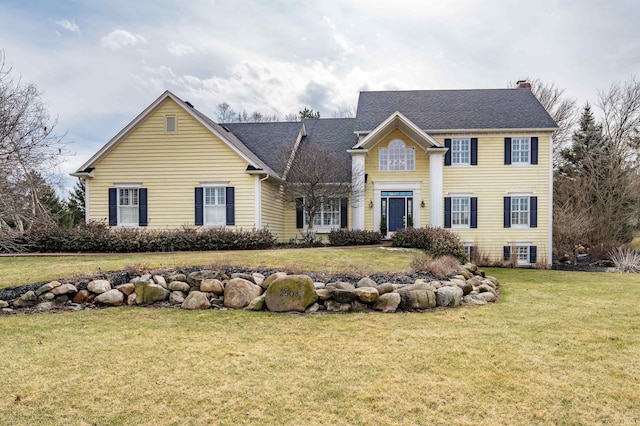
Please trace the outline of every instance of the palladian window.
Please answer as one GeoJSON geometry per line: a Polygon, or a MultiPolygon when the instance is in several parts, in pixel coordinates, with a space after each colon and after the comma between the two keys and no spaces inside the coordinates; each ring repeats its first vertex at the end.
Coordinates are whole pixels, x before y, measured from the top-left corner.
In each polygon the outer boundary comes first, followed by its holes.
{"type": "Polygon", "coordinates": [[[403,141],[397,139],[391,141],[388,146],[388,148],[379,148],[379,167],[380,171],[415,171],[415,149],[412,147],[406,147],[403,141]]]}

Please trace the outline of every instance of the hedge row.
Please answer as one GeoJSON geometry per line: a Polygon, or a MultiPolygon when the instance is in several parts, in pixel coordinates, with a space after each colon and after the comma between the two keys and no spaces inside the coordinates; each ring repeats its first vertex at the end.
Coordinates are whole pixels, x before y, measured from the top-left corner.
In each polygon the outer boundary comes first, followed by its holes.
{"type": "Polygon", "coordinates": [[[334,229],[328,235],[329,245],[336,246],[366,245],[379,244],[382,237],[381,232],[362,230],[334,229]]]}
{"type": "Polygon", "coordinates": [[[429,226],[422,228],[407,228],[396,231],[392,238],[392,246],[396,247],[415,248],[422,249],[434,257],[447,256],[451,256],[461,261],[466,260],[466,253],[463,245],[458,235],[450,230],[442,228],[429,226]]]}
{"type": "Polygon", "coordinates": [[[275,247],[276,237],[268,230],[230,230],[219,228],[202,229],[185,227],[180,229],[157,231],[137,228],[133,229],[113,229],[101,222],[93,222],[86,224],[82,224],[72,229],[58,228],[31,231],[30,233],[13,237],[13,243],[23,251],[30,252],[156,252],[179,251],[236,250],[263,249],[275,247]]]}

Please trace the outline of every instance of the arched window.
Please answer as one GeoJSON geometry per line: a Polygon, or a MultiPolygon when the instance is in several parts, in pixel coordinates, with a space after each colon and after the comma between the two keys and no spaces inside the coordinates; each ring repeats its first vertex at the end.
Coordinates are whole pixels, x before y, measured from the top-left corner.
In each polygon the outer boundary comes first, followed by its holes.
{"type": "Polygon", "coordinates": [[[406,147],[403,141],[396,139],[390,142],[387,148],[379,148],[379,167],[380,171],[415,171],[415,151],[413,147],[406,147]]]}

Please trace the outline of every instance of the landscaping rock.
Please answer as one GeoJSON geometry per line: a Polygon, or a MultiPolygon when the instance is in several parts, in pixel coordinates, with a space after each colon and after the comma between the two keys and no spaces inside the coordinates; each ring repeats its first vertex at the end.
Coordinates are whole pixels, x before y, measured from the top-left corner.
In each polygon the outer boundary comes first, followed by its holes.
{"type": "Polygon", "coordinates": [[[107,280],[93,280],[87,285],[87,289],[91,292],[97,294],[101,294],[106,292],[112,289],[110,282],[107,280]]]}
{"type": "Polygon", "coordinates": [[[190,273],[187,278],[187,282],[192,289],[199,289],[201,282],[206,279],[210,279],[217,278],[217,273],[212,270],[204,269],[206,270],[197,271],[190,273]]]}
{"type": "Polygon", "coordinates": [[[332,294],[332,290],[330,289],[325,289],[320,289],[316,290],[316,294],[318,297],[318,299],[322,301],[330,299],[332,294]]]}
{"type": "Polygon", "coordinates": [[[481,292],[483,293],[479,293],[476,297],[489,303],[493,303],[497,301],[497,296],[491,292],[481,292]]]}
{"type": "Polygon", "coordinates": [[[368,310],[369,308],[367,304],[362,302],[358,300],[354,300],[351,304],[351,311],[354,312],[364,312],[368,310]]]}
{"type": "Polygon", "coordinates": [[[35,306],[38,302],[38,297],[34,291],[28,291],[21,296],[12,303],[15,308],[23,308],[35,306]]]}
{"type": "Polygon", "coordinates": [[[321,307],[322,306],[317,303],[314,303],[308,307],[305,311],[305,313],[315,313],[319,311],[320,311],[321,307]]]}
{"type": "Polygon", "coordinates": [[[338,282],[333,282],[326,285],[326,288],[336,289],[345,290],[355,290],[355,286],[352,284],[347,282],[337,281],[338,282]]]}
{"type": "Polygon", "coordinates": [[[166,282],[169,283],[173,281],[179,281],[186,282],[187,280],[187,278],[185,274],[180,273],[178,274],[173,274],[167,277],[166,282]]]}
{"type": "Polygon", "coordinates": [[[407,289],[403,288],[395,291],[400,294],[401,300],[399,307],[400,309],[409,311],[412,310],[422,310],[436,307],[435,292],[429,289],[407,289]]]}
{"type": "Polygon", "coordinates": [[[456,286],[443,286],[436,291],[436,302],[437,306],[452,307],[458,307],[461,303],[463,295],[463,290],[456,286]]]}
{"type": "Polygon", "coordinates": [[[57,303],[50,301],[46,302],[39,303],[33,307],[34,311],[38,312],[42,312],[51,310],[51,309],[55,308],[56,304],[57,303]]]}
{"type": "Polygon", "coordinates": [[[129,296],[131,294],[135,291],[135,285],[132,283],[127,283],[120,285],[116,288],[124,294],[125,296],[129,296]]]}
{"type": "Polygon", "coordinates": [[[322,282],[314,282],[314,287],[316,290],[323,289],[326,287],[326,284],[322,282]]]}
{"type": "Polygon", "coordinates": [[[463,292],[463,295],[467,295],[473,291],[473,287],[471,284],[464,280],[458,279],[452,279],[451,282],[458,286],[463,292]]]}
{"type": "Polygon", "coordinates": [[[74,285],[70,284],[63,284],[50,290],[51,293],[57,296],[76,294],[78,291],[76,287],[74,285]]]}
{"type": "Polygon", "coordinates": [[[347,290],[343,289],[335,288],[332,293],[332,299],[337,302],[342,303],[351,303],[356,299],[355,288],[352,290],[347,290]]]}
{"type": "Polygon", "coordinates": [[[117,289],[112,289],[98,295],[94,298],[95,303],[103,304],[109,306],[118,306],[122,305],[124,301],[124,297],[125,297],[123,293],[117,289]]]}
{"type": "Polygon", "coordinates": [[[285,272],[276,272],[265,279],[261,285],[262,288],[266,289],[277,279],[283,277],[287,275],[285,272]]]}
{"type": "Polygon", "coordinates": [[[36,290],[35,293],[39,296],[61,285],[61,283],[57,281],[52,281],[48,283],[43,285],[36,290]]]}
{"type": "Polygon", "coordinates": [[[169,292],[161,286],[157,284],[146,281],[139,281],[135,283],[136,304],[140,305],[144,305],[149,304],[167,299],[169,292]]]}
{"type": "Polygon", "coordinates": [[[136,304],[137,300],[137,294],[134,292],[127,297],[127,305],[131,306],[136,304]]]}
{"type": "Polygon", "coordinates": [[[263,310],[265,306],[265,302],[266,294],[262,294],[254,299],[249,304],[245,309],[245,310],[254,311],[259,311],[263,310]]]}
{"type": "Polygon", "coordinates": [[[311,305],[316,302],[318,297],[312,279],[305,275],[288,275],[274,280],[266,291],[266,297],[265,301],[268,309],[273,312],[291,312],[289,311],[303,312],[311,305]]]}
{"type": "Polygon", "coordinates": [[[216,279],[206,279],[201,282],[200,287],[200,292],[206,292],[213,293],[217,295],[222,295],[224,292],[224,285],[220,280],[216,279]]]}
{"type": "Polygon", "coordinates": [[[373,307],[374,310],[380,311],[384,313],[394,313],[397,309],[401,301],[401,297],[399,293],[386,293],[381,295],[380,295],[373,307]]]}
{"type": "Polygon", "coordinates": [[[488,301],[482,300],[484,299],[479,298],[477,294],[468,294],[470,295],[465,295],[463,298],[463,302],[467,304],[474,305],[486,305],[488,301]]]}
{"type": "Polygon", "coordinates": [[[481,284],[478,288],[478,292],[482,294],[483,293],[487,292],[491,293],[495,296],[497,297],[497,293],[495,289],[494,289],[490,286],[486,284],[481,284]]]}
{"type": "Polygon", "coordinates": [[[201,310],[208,309],[211,305],[205,293],[198,291],[191,291],[184,301],[181,306],[182,309],[197,310],[201,310]]]}
{"type": "Polygon", "coordinates": [[[3,300],[0,300],[0,309],[4,308],[8,308],[9,307],[9,303],[3,300]]]}
{"type": "Polygon", "coordinates": [[[365,303],[372,303],[376,302],[379,296],[378,290],[372,286],[366,286],[364,287],[359,287],[354,290],[354,292],[358,300],[365,303]]]}
{"type": "Polygon", "coordinates": [[[73,303],[79,304],[86,303],[87,300],[90,295],[89,291],[85,289],[83,289],[78,292],[72,299],[73,303]]]}
{"type": "Polygon", "coordinates": [[[241,278],[246,280],[254,284],[255,284],[253,275],[249,273],[233,273],[232,275],[231,273],[231,278],[241,278]]]}
{"type": "Polygon", "coordinates": [[[43,294],[38,298],[42,301],[50,301],[56,298],[56,296],[50,292],[47,292],[43,294]]]}
{"type": "Polygon", "coordinates": [[[384,283],[379,285],[376,288],[378,291],[380,295],[393,292],[395,289],[392,283],[384,283]]]}
{"type": "Polygon", "coordinates": [[[325,303],[326,310],[329,312],[349,312],[352,308],[352,307],[351,303],[341,303],[334,300],[327,300],[325,303]]]}
{"type": "Polygon", "coordinates": [[[255,272],[251,274],[253,278],[253,282],[257,285],[261,286],[265,279],[265,277],[264,275],[260,273],[255,272]]]}
{"type": "Polygon", "coordinates": [[[366,287],[377,287],[377,283],[375,281],[368,277],[363,277],[365,278],[360,279],[357,284],[356,286],[357,288],[366,287]]]}
{"type": "Polygon", "coordinates": [[[224,292],[224,306],[228,308],[238,309],[242,309],[249,305],[252,300],[261,295],[262,292],[262,288],[247,280],[240,278],[233,278],[226,284],[224,292]]]}
{"type": "Polygon", "coordinates": [[[154,282],[155,283],[161,286],[166,289],[167,289],[167,283],[164,277],[160,275],[154,275],[152,278],[154,282]]]}
{"type": "Polygon", "coordinates": [[[168,290],[173,291],[179,291],[187,293],[190,291],[190,285],[185,282],[177,281],[173,281],[168,284],[168,290]]]}
{"type": "Polygon", "coordinates": [[[169,302],[172,304],[181,304],[185,301],[186,294],[180,291],[172,291],[169,297],[169,302]]]}

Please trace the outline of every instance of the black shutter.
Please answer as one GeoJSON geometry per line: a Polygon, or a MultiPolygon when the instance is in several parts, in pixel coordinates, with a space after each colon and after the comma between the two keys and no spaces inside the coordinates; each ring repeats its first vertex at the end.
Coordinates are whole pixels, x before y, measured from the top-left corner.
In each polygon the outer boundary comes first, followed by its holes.
{"type": "Polygon", "coordinates": [[[537,227],[537,199],[536,195],[529,198],[530,218],[529,225],[532,229],[533,228],[537,227]]]}
{"type": "Polygon", "coordinates": [[[538,137],[531,137],[531,164],[538,164],[538,137]]]}
{"type": "Polygon", "coordinates": [[[503,226],[506,228],[510,228],[511,226],[511,197],[504,197],[504,222],[503,226]]]}
{"type": "Polygon", "coordinates": [[[510,165],[511,163],[511,138],[504,138],[504,164],[506,165],[510,165]]]}
{"type": "Polygon", "coordinates": [[[347,228],[348,226],[348,198],[341,198],[340,201],[340,227],[343,228],[347,228]]]}
{"type": "Polygon", "coordinates": [[[235,195],[234,187],[226,187],[226,225],[235,225],[235,195]]]}
{"type": "Polygon", "coordinates": [[[201,226],[204,224],[203,217],[203,187],[195,187],[195,226],[201,226]]]}
{"type": "Polygon", "coordinates": [[[147,192],[147,188],[138,188],[138,200],[139,206],[138,204],[139,214],[139,226],[148,226],[147,192]]]}
{"type": "Polygon", "coordinates": [[[296,229],[300,229],[304,228],[304,223],[303,202],[303,198],[297,198],[296,201],[296,229]]]}
{"type": "Polygon", "coordinates": [[[445,197],[444,200],[444,227],[447,228],[451,228],[451,197],[445,197]]]}
{"type": "Polygon", "coordinates": [[[445,139],[444,142],[445,148],[449,148],[448,149],[445,154],[444,159],[445,163],[444,164],[445,166],[449,166],[452,164],[451,159],[452,159],[451,152],[451,139],[445,139]]]}
{"type": "Polygon", "coordinates": [[[468,260],[472,262],[473,260],[476,248],[475,246],[469,246],[469,258],[468,260]]]}
{"type": "Polygon", "coordinates": [[[117,188],[108,188],[108,202],[109,206],[108,211],[109,218],[108,219],[110,226],[117,226],[117,188]]]}
{"type": "Polygon", "coordinates": [[[477,228],[477,197],[471,197],[470,200],[470,228],[477,228]]]}
{"type": "Polygon", "coordinates": [[[509,246],[503,246],[503,258],[506,262],[507,261],[510,259],[511,255],[511,247],[509,246]]]}
{"type": "Polygon", "coordinates": [[[537,262],[537,247],[535,246],[530,246],[529,249],[529,263],[534,264],[537,262]]]}
{"type": "Polygon", "coordinates": [[[478,139],[476,138],[471,138],[471,165],[477,165],[478,163],[478,139]]]}

